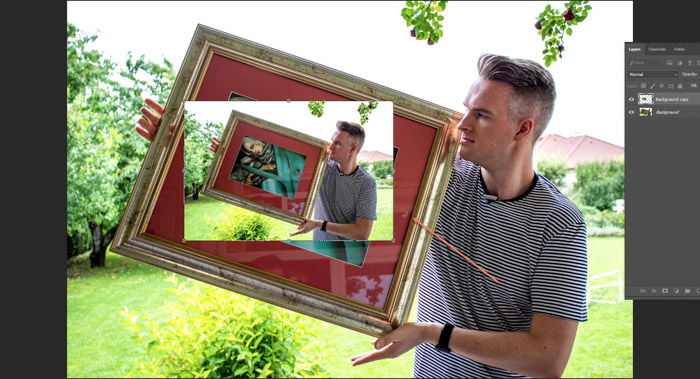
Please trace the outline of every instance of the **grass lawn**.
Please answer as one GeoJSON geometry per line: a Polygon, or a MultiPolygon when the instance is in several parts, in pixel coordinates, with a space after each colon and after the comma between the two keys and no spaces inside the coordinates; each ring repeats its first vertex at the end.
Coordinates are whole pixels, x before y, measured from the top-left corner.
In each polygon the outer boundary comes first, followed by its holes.
{"type": "MultiPolygon", "coordinates": [[[[207,240],[211,239],[210,235],[213,230],[207,223],[205,217],[207,216],[214,217],[221,214],[228,209],[236,208],[235,206],[204,196],[200,195],[198,200],[192,200],[188,198],[185,203],[185,240],[207,240]]],[[[391,240],[393,237],[393,220],[392,216],[393,212],[393,188],[381,188],[377,189],[378,219],[374,222],[372,231],[369,238],[371,240],[391,240]],[[380,206],[385,203],[389,206],[380,206]]],[[[292,232],[297,230],[297,226],[270,217],[264,216],[277,232],[283,236],[287,236],[292,232]]],[[[293,236],[290,240],[311,240],[311,234],[293,236]]]]}
{"type": "MultiPolygon", "coordinates": [[[[566,370],[563,376],[570,377],[632,377],[633,315],[632,300],[624,300],[618,304],[593,303],[589,304],[588,321],[579,324],[575,345],[566,370]]],[[[624,237],[588,237],[588,251],[589,277],[619,269],[624,273],[624,237]]],[[[591,298],[596,299],[615,300],[617,293],[617,288],[607,288],[600,290],[594,291],[591,298]]],[[[592,285],[609,283],[617,280],[616,275],[592,281],[592,285]]]]}
{"type": "Polygon", "coordinates": [[[125,330],[119,313],[125,307],[142,313],[149,312],[157,315],[157,309],[167,300],[174,300],[174,296],[165,289],[170,286],[163,280],[170,274],[161,269],[124,257],[108,252],[106,259],[106,267],[95,269],[89,269],[89,261],[85,257],[72,261],[69,267],[69,279],[67,283],[67,377],[123,377],[129,373],[133,359],[140,355],[140,348],[129,332],[125,330]]]}
{"type": "MultiPolygon", "coordinates": [[[[169,274],[165,271],[133,260],[109,253],[107,257],[107,267],[91,270],[86,268],[89,264],[85,258],[74,261],[69,267],[69,279],[67,283],[67,339],[67,377],[122,377],[128,374],[134,359],[142,354],[137,343],[124,328],[119,313],[125,306],[140,313],[158,314],[158,307],[168,300],[174,300],[173,294],[166,290],[171,286],[163,281],[169,274]]],[[[620,304],[607,304],[593,303],[589,309],[589,321],[579,325],[575,346],[564,377],[632,377],[632,301],[624,301],[620,304]]],[[[327,357],[324,366],[332,377],[412,377],[414,351],[392,361],[380,361],[357,367],[350,366],[349,357],[372,349],[371,343],[374,338],[317,320],[310,320],[316,324],[320,343],[325,346],[327,357]]],[[[615,269],[624,269],[623,254],[624,238],[589,238],[589,276],[615,269]]],[[[612,298],[613,292],[594,293],[594,298],[612,298]]],[[[415,310],[408,320],[415,320],[415,310]]]]}

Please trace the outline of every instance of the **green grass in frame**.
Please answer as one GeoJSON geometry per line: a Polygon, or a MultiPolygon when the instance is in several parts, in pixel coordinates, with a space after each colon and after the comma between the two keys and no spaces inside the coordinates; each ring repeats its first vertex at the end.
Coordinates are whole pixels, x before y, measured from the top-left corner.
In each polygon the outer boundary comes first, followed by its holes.
{"type": "MultiPolygon", "coordinates": [[[[231,208],[237,208],[235,206],[200,194],[198,201],[190,198],[185,199],[185,240],[210,240],[212,231],[205,219],[206,216],[214,217],[223,213],[224,210],[231,208]]],[[[393,237],[393,188],[379,188],[377,191],[377,211],[378,219],[374,222],[372,231],[368,240],[391,240],[393,237]]],[[[264,216],[273,227],[279,235],[287,236],[298,228],[286,222],[268,216],[264,216]]],[[[293,240],[311,240],[311,233],[304,235],[296,235],[289,239],[293,240]]],[[[246,212],[253,212],[246,210],[242,210],[246,212]]]]}

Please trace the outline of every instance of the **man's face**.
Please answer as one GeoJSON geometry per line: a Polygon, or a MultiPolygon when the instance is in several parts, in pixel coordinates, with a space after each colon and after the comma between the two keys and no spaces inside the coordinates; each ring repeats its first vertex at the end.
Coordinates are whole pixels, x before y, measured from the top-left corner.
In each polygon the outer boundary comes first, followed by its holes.
{"type": "Polygon", "coordinates": [[[519,129],[518,123],[511,120],[508,113],[507,100],[511,90],[511,85],[505,82],[480,79],[471,86],[464,103],[467,111],[456,127],[461,131],[460,148],[459,153],[461,158],[468,160],[487,168],[496,164],[507,164],[515,144],[515,136],[519,129]]]}
{"type": "Polygon", "coordinates": [[[336,131],[332,137],[331,143],[329,147],[329,158],[337,162],[345,163],[349,160],[351,156],[353,151],[354,141],[348,133],[344,131],[336,131]]]}

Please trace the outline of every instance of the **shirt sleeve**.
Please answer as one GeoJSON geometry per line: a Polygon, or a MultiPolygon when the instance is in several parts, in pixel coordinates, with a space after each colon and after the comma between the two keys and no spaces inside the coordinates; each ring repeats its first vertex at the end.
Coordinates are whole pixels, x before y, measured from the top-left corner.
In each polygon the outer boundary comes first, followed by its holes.
{"type": "Polygon", "coordinates": [[[555,235],[546,242],[542,250],[533,274],[531,289],[532,311],[551,315],[582,322],[587,320],[587,303],[586,299],[587,267],[586,228],[585,223],[580,223],[569,226],[555,235]]]}
{"type": "Polygon", "coordinates": [[[377,220],[377,214],[376,210],[377,202],[376,184],[371,176],[368,181],[361,187],[356,207],[356,217],[360,217],[373,220],[377,220]]]}

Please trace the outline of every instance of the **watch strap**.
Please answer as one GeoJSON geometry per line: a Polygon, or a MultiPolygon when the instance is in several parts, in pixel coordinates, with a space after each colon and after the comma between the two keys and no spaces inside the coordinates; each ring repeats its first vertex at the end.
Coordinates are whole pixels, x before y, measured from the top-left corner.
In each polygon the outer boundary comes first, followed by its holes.
{"type": "Polygon", "coordinates": [[[454,325],[449,323],[445,323],[440,335],[438,344],[435,346],[436,350],[441,351],[446,353],[450,353],[452,351],[449,347],[449,343],[453,329],[454,329],[454,325]]]}
{"type": "Polygon", "coordinates": [[[324,220],[320,229],[325,232],[326,230],[327,222],[328,221],[324,220]]]}

